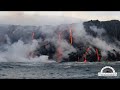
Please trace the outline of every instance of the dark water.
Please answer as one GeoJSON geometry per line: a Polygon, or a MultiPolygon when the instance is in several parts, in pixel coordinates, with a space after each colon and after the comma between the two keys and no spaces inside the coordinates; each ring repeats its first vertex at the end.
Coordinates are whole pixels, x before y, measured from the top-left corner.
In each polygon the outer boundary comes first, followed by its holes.
{"type": "Polygon", "coordinates": [[[55,62],[51,63],[32,62],[17,63],[13,62],[1,62],[0,65],[0,79],[115,79],[120,78],[120,62],[112,62],[108,63],[104,62],[98,63],[86,63],[74,62],[58,63],[55,62]],[[118,74],[118,76],[116,77],[99,77],[98,75],[98,71],[99,73],[103,66],[112,66],[118,74]]]}

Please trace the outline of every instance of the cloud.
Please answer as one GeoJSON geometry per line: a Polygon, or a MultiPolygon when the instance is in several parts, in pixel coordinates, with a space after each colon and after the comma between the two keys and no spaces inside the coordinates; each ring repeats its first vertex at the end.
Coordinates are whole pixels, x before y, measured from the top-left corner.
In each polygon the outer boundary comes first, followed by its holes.
{"type": "Polygon", "coordinates": [[[36,11],[38,12],[34,11],[5,11],[1,11],[0,14],[0,23],[11,24],[20,24],[25,25],[23,24],[28,25],[26,24],[31,25],[41,25],[50,24],[54,25],[55,24],[68,23],[72,22],[70,23],[75,23],[79,21],[80,20],[96,20],[96,19],[104,21],[107,20],[116,19],[120,20],[120,12],[118,11],[36,11]]]}
{"type": "Polygon", "coordinates": [[[61,16],[62,13],[60,12],[23,12],[19,11],[21,12],[17,11],[19,12],[0,12],[1,13],[3,14],[0,16],[0,24],[13,24],[28,25],[56,25],[61,24],[72,23],[80,21],[80,19],[73,18],[61,16]]]}

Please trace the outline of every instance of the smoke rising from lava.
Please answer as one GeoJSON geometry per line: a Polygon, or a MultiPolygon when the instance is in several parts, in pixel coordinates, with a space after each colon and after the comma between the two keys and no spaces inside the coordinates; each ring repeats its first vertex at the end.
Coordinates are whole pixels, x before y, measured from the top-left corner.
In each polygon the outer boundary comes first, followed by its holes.
{"type": "MultiPolygon", "coordinates": [[[[103,56],[107,56],[107,51],[110,50],[115,49],[119,51],[120,51],[118,47],[116,45],[109,43],[108,43],[105,41],[100,37],[94,37],[88,34],[85,29],[83,23],[84,22],[81,22],[77,24],[66,25],[66,24],[55,26],[46,25],[48,26],[15,26],[14,28],[15,30],[9,28],[10,27],[6,25],[1,27],[3,27],[0,32],[2,32],[0,33],[6,36],[2,39],[5,39],[7,43],[1,45],[0,47],[2,47],[4,46],[5,51],[0,50],[0,61],[11,62],[19,62],[40,61],[44,61],[44,60],[48,61],[48,56],[46,55],[40,55],[39,57],[37,56],[34,58],[29,58],[28,56],[29,52],[31,52],[38,48],[38,45],[42,45],[41,46],[46,42],[52,42],[55,46],[57,49],[59,45],[57,42],[58,42],[58,31],[63,32],[61,35],[61,39],[59,43],[60,43],[62,53],[62,57],[67,58],[68,58],[68,54],[72,52],[76,52],[77,50],[74,46],[74,42],[76,43],[80,43],[80,42],[84,43],[84,45],[91,47],[91,45],[95,46],[100,49],[103,56]],[[68,41],[63,37],[65,33],[66,35],[68,34],[64,32],[65,30],[69,32],[70,32],[69,29],[70,28],[72,32],[71,35],[73,38],[73,45],[71,45],[70,40],[70,34],[67,35],[68,41]],[[34,31],[34,38],[38,38],[36,39],[32,40],[32,34],[34,31]],[[12,35],[9,34],[9,32],[11,29],[12,35]],[[7,26],[8,28],[6,28],[7,26]],[[17,39],[19,40],[16,40],[17,39]],[[14,41],[15,40],[17,41],[14,41]]],[[[95,27],[89,27],[100,36],[103,34],[101,33],[106,33],[104,29],[99,29],[95,27]]],[[[56,52],[55,55],[57,54],[56,52]]]]}

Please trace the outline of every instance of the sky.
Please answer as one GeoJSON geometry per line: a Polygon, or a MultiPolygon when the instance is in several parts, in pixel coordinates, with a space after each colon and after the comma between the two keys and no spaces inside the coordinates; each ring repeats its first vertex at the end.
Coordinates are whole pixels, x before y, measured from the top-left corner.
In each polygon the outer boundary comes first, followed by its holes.
{"type": "Polygon", "coordinates": [[[81,20],[98,20],[96,19],[103,21],[115,19],[120,20],[120,11],[0,11],[0,24],[17,24],[28,25],[26,24],[31,25],[44,25],[49,24],[54,25],[54,24],[71,23],[75,23],[80,21],[81,20]]]}

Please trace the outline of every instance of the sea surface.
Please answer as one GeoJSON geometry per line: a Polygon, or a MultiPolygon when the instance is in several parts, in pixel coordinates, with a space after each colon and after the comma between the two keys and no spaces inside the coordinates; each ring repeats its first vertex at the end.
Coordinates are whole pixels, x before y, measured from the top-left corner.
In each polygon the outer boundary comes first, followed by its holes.
{"type": "Polygon", "coordinates": [[[120,62],[89,62],[83,63],[85,62],[64,62],[60,63],[54,62],[43,62],[45,63],[39,62],[0,62],[0,79],[117,79],[119,78],[120,80],[120,62]],[[110,66],[114,68],[117,73],[117,76],[103,77],[98,76],[98,71],[99,73],[104,66],[110,66]]]}

